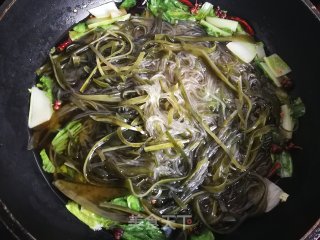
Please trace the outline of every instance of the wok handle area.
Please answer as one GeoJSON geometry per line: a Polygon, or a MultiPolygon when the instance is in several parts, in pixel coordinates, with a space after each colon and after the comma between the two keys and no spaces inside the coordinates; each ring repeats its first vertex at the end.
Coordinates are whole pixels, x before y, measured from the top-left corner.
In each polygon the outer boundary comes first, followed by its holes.
{"type": "Polygon", "coordinates": [[[18,240],[36,240],[36,238],[32,236],[32,234],[28,232],[14,216],[10,211],[3,201],[0,199],[0,235],[2,239],[11,240],[17,239],[18,240]]]}

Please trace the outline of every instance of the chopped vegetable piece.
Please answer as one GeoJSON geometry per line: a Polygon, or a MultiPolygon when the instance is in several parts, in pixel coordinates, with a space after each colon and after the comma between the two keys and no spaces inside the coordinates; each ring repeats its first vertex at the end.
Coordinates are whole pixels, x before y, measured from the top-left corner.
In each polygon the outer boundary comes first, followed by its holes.
{"type": "Polygon", "coordinates": [[[126,197],[122,197],[120,198],[116,198],[111,201],[112,204],[118,205],[123,207],[127,207],[128,208],[127,198],[126,197]]]}
{"type": "MultiPolygon", "coordinates": [[[[195,17],[197,20],[201,20],[206,18],[215,16],[213,8],[213,5],[211,3],[207,2],[206,1],[198,11],[195,17]]],[[[210,24],[210,22],[206,19],[206,22],[207,20],[210,24]]]]}
{"type": "Polygon", "coordinates": [[[175,0],[164,0],[166,1],[160,0],[149,0],[148,3],[148,8],[157,16],[162,10],[162,12],[166,12],[168,10],[175,10],[179,9],[185,11],[183,12],[187,12],[189,11],[189,7],[193,7],[193,5],[189,0],[188,3],[185,1],[182,3],[181,1],[175,0]],[[187,4],[188,4],[188,6],[184,5],[187,4]]]}
{"type": "Polygon", "coordinates": [[[283,131],[284,136],[288,139],[291,139],[292,137],[294,125],[294,122],[291,115],[291,111],[290,107],[286,104],[281,106],[281,124],[283,131]]]}
{"type": "Polygon", "coordinates": [[[281,84],[279,80],[273,73],[267,65],[266,63],[262,62],[261,62],[258,64],[259,66],[265,74],[267,76],[272,80],[275,85],[275,86],[280,87],[281,87],[281,84]]]}
{"type": "Polygon", "coordinates": [[[232,36],[232,33],[225,31],[211,24],[204,20],[201,20],[200,23],[203,27],[204,26],[208,34],[216,37],[223,36],[232,36]]]}
{"type": "Polygon", "coordinates": [[[126,197],[117,198],[112,200],[111,203],[117,205],[131,209],[138,212],[143,210],[143,208],[141,206],[139,199],[133,195],[130,195],[126,197]]]}
{"type": "Polygon", "coordinates": [[[82,33],[86,32],[88,29],[87,24],[85,23],[78,23],[77,25],[73,27],[73,29],[75,32],[82,33]]]}
{"type": "Polygon", "coordinates": [[[132,195],[128,196],[127,199],[128,207],[133,210],[137,211],[141,211],[142,209],[140,202],[138,198],[132,195]]]}
{"type": "Polygon", "coordinates": [[[236,31],[237,35],[249,35],[247,33],[240,24],[238,24],[237,29],[236,31]]]}
{"type": "Polygon", "coordinates": [[[206,21],[211,24],[215,26],[224,30],[233,31],[231,32],[236,32],[238,25],[239,25],[237,21],[236,21],[225,19],[220,18],[216,17],[212,17],[208,16],[207,18],[206,16],[206,21]]]}
{"type": "Polygon", "coordinates": [[[152,224],[149,220],[143,220],[136,224],[121,225],[124,231],[122,238],[124,240],[166,240],[165,236],[162,231],[160,231],[158,227],[152,224]]]}
{"type": "Polygon", "coordinates": [[[283,191],[280,187],[266,178],[264,178],[267,188],[267,205],[265,211],[266,212],[268,212],[275,208],[280,202],[280,201],[285,202],[287,199],[289,195],[283,191]]]}
{"type": "Polygon", "coordinates": [[[256,42],[256,50],[258,59],[261,60],[265,57],[266,57],[266,54],[264,48],[264,44],[262,42],[258,42],[257,44],[256,42]]]}
{"type": "Polygon", "coordinates": [[[271,71],[273,73],[275,77],[279,77],[287,74],[292,71],[291,70],[290,67],[276,54],[272,54],[271,56],[267,57],[264,58],[264,60],[271,71]]]}
{"type": "Polygon", "coordinates": [[[248,22],[243,19],[238,17],[228,16],[227,15],[227,19],[234,20],[234,21],[238,21],[244,28],[247,33],[252,36],[254,35],[254,31],[252,27],[248,24],[248,22]]]}
{"type": "Polygon", "coordinates": [[[39,80],[41,82],[37,84],[37,87],[46,92],[47,97],[51,100],[52,103],[54,99],[53,94],[53,81],[50,77],[46,76],[42,76],[39,80]]]}
{"type": "Polygon", "coordinates": [[[47,92],[43,91],[36,87],[32,87],[31,91],[30,89],[31,95],[30,104],[29,115],[28,124],[29,128],[33,128],[42,124],[50,120],[53,113],[52,104],[51,100],[48,96],[47,92]]]}
{"type": "Polygon", "coordinates": [[[281,178],[284,178],[291,177],[293,172],[293,168],[291,155],[289,152],[285,151],[284,151],[279,154],[274,155],[275,159],[275,161],[280,163],[281,164],[281,168],[278,171],[279,174],[281,178]]]}
{"type": "Polygon", "coordinates": [[[66,175],[64,176],[69,176],[72,181],[83,183],[85,183],[85,177],[84,179],[83,175],[73,168],[69,167],[65,162],[57,171],[57,172],[66,175]]]}
{"type": "Polygon", "coordinates": [[[256,49],[256,45],[251,43],[243,42],[231,42],[226,45],[227,47],[232,53],[243,61],[247,63],[250,63],[255,57],[257,53],[256,49]]]}
{"type": "Polygon", "coordinates": [[[100,216],[85,209],[76,203],[71,201],[70,201],[66,204],[66,208],[75,216],[81,221],[91,228],[92,230],[97,231],[103,229],[101,228],[109,229],[110,227],[111,226],[115,224],[114,222],[110,220],[100,216]]]}
{"type": "Polygon", "coordinates": [[[45,149],[41,150],[40,155],[40,156],[42,160],[42,166],[43,170],[49,173],[54,173],[55,171],[55,166],[53,165],[46,152],[45,149]]]}
{"type": "Polygon", "coordinates": [[[188,20],[192,17],[189,12],[186,12],[180,9],[172,9],[174,10],[168,9],[163,15],[164,19],[165,19],[169,22],[174,23],[178,20],[188,20]]]}
{"type": "Polygon", "coordinates": [[[301,117],[306,113],[306,109],[304,104],[301,99],[302,98],[298,98],[296,99],[295,99],[293,103],[291,105],[291,114],[292,118],[297,119],[301,117]]]}
{"type": "Polygon", "coordinates": [[[122,12],[120,11],[119,10],[115,3],[115,2],[112,1],[89,10],[90,13],[97,18],[118,17],[122,15],[122,12]]]}
{"type": "Polygon", "coordinates": [[[76,41],[85,36],[89,33],[89,31],[84,33],[80,33],[75,31],[69,31],[69,37],[72,41],[76,41]]]}
{"type": "Polygon", "coordinates": [[[160,16],[162,13],[162,18],[166,21],[171,23],[175,23],[179,20],[195,20],[195,17],[190,13],[189,8],[189,7],[193,7],[193,5],[188,7],[188,6],[181,2],[177,0],[164,0],[166,1],[160,0],[149,0],[148,3],[148,7],[152,13],[156,16],[160,16]]]}
{"type": "Polygon", "coordinates": [[[136,0],[124,0],[120,6],[121,8],[125,8],[127,10],[133,7],[137,4],[136,0]]]}
{"type": "Polygon", "coordinates": [[[212,232],[213,231],[211,231],[207,229],[204,231],[199,235],[194,235],[196,234],[191,235],[190,240],[214,240],[215,238],[212,232]]]}
{"type": "Polygon", "coordinates": [[[72,139],[76,138],[79,133],[80,133],[82,129],[82,125],[80,122],[76,121],[71,121],[73,122],[68,123],[68,125],[64,128],[58,132],[58,133],[53,140],[52,143],[53,149],[57,152],[55,153],[61,154],[68,146],[68,142],[72,139]]]}
{"type": "Polygon", "coordinates": [[[131,15],[132,14],[127,14],[122,16],[111,18],[105,18],[97,19],[97,21],[93,23],[90,23],[90,19],[88,22],[88,28],[90,29],[107,25],[109,25],[116,22],[121,21],[125,21],[129,19],[131,15]]]}

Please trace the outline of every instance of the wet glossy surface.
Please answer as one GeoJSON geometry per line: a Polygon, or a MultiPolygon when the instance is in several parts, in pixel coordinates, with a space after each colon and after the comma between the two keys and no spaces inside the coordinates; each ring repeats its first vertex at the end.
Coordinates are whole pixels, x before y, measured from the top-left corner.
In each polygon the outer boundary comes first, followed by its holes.
{"type": "MultiPolygon", "coordinates": [[[[3,17],[0,23],[0,167],[1,171],[0,180],[0,197],[14,215],[29,232],[37,239],[55,240],[60,239],[81,240],[108,239],[106,233],[100,232],[94,233],[68,213],[59,197],[52,191],[39,170],[32,152],[27,151],[28,132],[27,125],[28,103],[28,89],[34,84],[35,78],[34,70],[44,62],[51,47],[56,44],[69,27],[88,15],[86,9],[97,5],[98,0],[90,6],[91,1],[55,0],[40,1],[34,0],[17,0],[3,17]]],[[[239,230],[228,236],[220,239],[298,239],[310,228],[319,216],[319,189],[318,185],[320,164],[319,158],[320,150],[318,114],[319,90],[320,23],[300,1],[282,1],[270,0],[265,2],[250,0],[213,1],[225,9],[229,9],[232,14],[247,18],[257,32],[257,36],[265,42],[271,52],[276,52],[285,59],[294,71],[293,76],[296,86],[296,91],[303,99],[307,107],[307,114],[301,122],[300,129],[296,135],[297,143],[305,149],[295,154],[294,159],[295,171],[293,179],[284,180],[280,183],[290,195],[289,201],[269,214],[245,222],[239,230]]]]}

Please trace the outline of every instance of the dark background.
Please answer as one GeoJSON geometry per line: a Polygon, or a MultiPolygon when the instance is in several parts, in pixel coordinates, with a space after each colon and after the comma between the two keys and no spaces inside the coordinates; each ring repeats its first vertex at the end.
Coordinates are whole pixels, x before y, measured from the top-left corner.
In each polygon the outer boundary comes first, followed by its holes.
{"type": "Polygon", "coordinates": [[[10,233],[1,222],[0,224],[0,235],[2,240],[14,240],[14,238],[10,233]]]}
{"type": "MultiPolygon", "coordinates": [[[[5,227],[2,222],[2,218],[0,214],[0,239],[5,240],[12,240],[14,239],[10,233],[5,227]]],[[[1,8],[2,2],[3,4],[5,0],[0,0],[0,6],[1,8]]],[[[1,56],[1,51],[0,54],[1,56]]]]}
{"type": "MultiPolygon", "coordinates": [[[[5,239],[3,240],[12,239],[10,236],[9,232],[7,231],[5,227],[2,223],[1,221],[0,224],[0,234],[1,238],[5,239]]],[[[4,1],[5,0],[0,0],[0,7],[4,1]]]]}
{"type": "MultiPolygon", "coordinates": [[[[3,240],[14,240],[13,236],[10,233],[5,227],[2,222],[2,218],[0,215],[0,239],[3,240]]],[[[1,6],[3,2],[4,4],[4,0],[0,0],[0,6],[1,6]]],[[[1,56],[1,52],[0,54],[1,56]]]]}

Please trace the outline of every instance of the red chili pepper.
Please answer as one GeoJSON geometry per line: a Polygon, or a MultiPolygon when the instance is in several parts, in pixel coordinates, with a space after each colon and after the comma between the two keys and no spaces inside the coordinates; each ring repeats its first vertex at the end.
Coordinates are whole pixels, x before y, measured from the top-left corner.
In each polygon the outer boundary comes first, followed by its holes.
{"type": "Polygon", "coordinates": [[[280,146],[276,144],[272,144],[271,147],[271,153],[275,154],[278,153],[282,152],[283,150],[284,149],[280,146]]]}
{"type": "Polygon", "coordinates": [[[284,117],[284,112],[280,112],[280,118],[283,119],[284,117]]]}
{"type": "Polygon", "coordinates": [[[53,106],[54,110],[58,111],[56,110],[59,110],[61,108],[62,102],[60,100],[56,100],[54,104],[54,108],[53,106]]]}
{"type": "Polygon", "coordinates": [[[195,4],[194,5],[191,1],[187,0],[178,0],[182,3],[186,5],[190,8],[190,12],[193,14],[197,14],[197,13],[199,10],[201,6],[200,3],[199,5],[197,0],[195,4]]]}
{"type": "Polygon", "coordinates": [[[188,0],[179,0],[180,2],[186,5],[191,8],[195,7],[194,6],[193,3],[188,0]]]}
{"type": "Polygon", "coordinates": [[[281,86],[284,88],[290,90],[288,89],[292,89],[293,85],[293,84],[292,80],[288,77],[286,76],[282,76],[280,79],[281,86]]]}
{"type": "Polygon", "coordinates": [[[227,16],[227,12],[223,10],[218,6],[217,6],[215,10],[215,13],[217,17],[222,18],[226,18],[227,16]]]}
{"type": "Polygon", "coordinates": [[[255,34],[253,29],[247,22],[247,21],[239,17],[230,16],[226,16],[226,18],[232,20],[237,21],[244,27],[246,32],[250,35],[253,36],[255,34]]]}
{"type": "Polygon", "coordinates": [[[267,176],[267,178],[269,178],[274,175],[277,170],[281,168],[281,164],[278,162],[276,162],[272,168],[270,170],[267,176]]]}
{"type": "Polygon", "coordinates": [[[197,14],[201,6],[201,5],[197,3],[193,6],[195,7],[192,7],[190,11],[191,11],[192,14],[197,14]]]}
{"type": "Polygon", "coordinates": [[[115,240],[120,240],[124,232],[123,229],[119,228],[115,228],[113,231],[113,233],[115,240]]]}
{"type": "Polygon", "coordinates": [[[68,39],[57,46],[57,49],[61,52],[65,50],[70,44],[72,44],[73,41],[69,38],[68,39]]]}
{"type": "Polygon", "coordinates": [[[299,146],[291,142],[290,142],[285,146],[285,150],[289,151],[290,150],[297,149],[302,150],[302,147],[299,146]]]}

